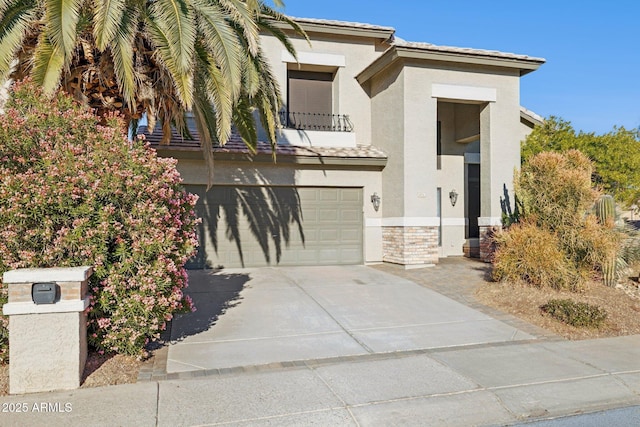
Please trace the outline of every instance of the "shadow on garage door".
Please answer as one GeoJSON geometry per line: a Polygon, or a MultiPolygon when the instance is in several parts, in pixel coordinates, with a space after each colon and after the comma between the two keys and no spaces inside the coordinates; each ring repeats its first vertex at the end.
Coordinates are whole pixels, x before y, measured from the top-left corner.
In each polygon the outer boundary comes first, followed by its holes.
{"type": "Polygon", "coordinates": [[[361,188],[348,188],[273,186],[214,186],[207,192],[205,186],[187,185],[186,190],[199,196],[196,211],[202,222],[198,234],[200,245],[197,255],[187,264],[187,268],[238,267],[254,267],[272,265],[339,265],[363,263],[363,201],[361,188]]]}

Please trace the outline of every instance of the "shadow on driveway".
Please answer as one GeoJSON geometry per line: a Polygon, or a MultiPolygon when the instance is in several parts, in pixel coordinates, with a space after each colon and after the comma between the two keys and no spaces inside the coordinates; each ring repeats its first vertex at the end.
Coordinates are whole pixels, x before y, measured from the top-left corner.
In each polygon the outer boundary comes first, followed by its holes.
{"type": "Polygon", "coordinates": [[[171,341],[180,341],[190,336],[209,330],[227,310],[240,304],[242,300],[240,293],[250,279],[249,274],[231,273],[225,273],[218,270],[189,270],[189,285],[185,293],[191,297],[196,308],[195,312],[178,315],[171,324],[171,341]]]}

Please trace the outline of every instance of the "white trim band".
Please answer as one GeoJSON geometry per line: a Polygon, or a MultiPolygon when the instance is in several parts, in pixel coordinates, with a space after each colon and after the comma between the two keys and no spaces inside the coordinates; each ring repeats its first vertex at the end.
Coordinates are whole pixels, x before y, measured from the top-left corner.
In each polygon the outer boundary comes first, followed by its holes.
{"type": "Polygon", "coordinates": [[[365,226],[368,227],[381,227],[382,225],[382,218],[365,218],[365,226]]]}
{"type": "Polygon", "coordinates": [[[298,61],[287,51],[283,51],[281,56],[282,62],[289,63],[298,63],[308,65],[313,65],[335,67],[346,67],[346,60],[345,56],[341,55],[321,53],[303,52],[297,52],[298,61]]]}
{"type": "Polygon", "coordinates": [[[63,300],[53,304],[36,304],[32,302],[20,302],[8,303],[3,306],[3,315],[9,315],[42,314],[53,313],[60,313],[83,312],[89,305],[90,301],[89,296],[82,300],[63,300]]]}
{"type": "Polygon", "coordinates": [[[440,218],[436,217],[390,217],[388,218],[382,218],[382,226],[410,226],[417,227],[421,226],[432,227],[436,227],[440,225],[440,218]]]}
{"type": "Polygon", "coordinates": [[[497,98],[497,90],[493,88],[443,84],[432,84],[432,98],[440,98],[471,101],[496,102],[497,98]]]}
{"type": "Polygon", "coordinates": [[[499,217],[479,217],[478,220],[478,225],[481,226],[502,226],[502,219],[499,217]]]}
{"type": "Polygon", "coordinates": [[[464,226],[468,225],[469,221],[467,218],[442,218],[442,226],[464,226]]]}
{"type": "Polygon", "coordinates": [[[12,270],[8,271],[3,274],[3,283],[6,285],[10,283],[25,283],[48,282],[81,282],[86,280],[92,275],[92,267],[88,266],[82,266],[80,267],[74,267],[34,268],[29,268],[12,270]]]}

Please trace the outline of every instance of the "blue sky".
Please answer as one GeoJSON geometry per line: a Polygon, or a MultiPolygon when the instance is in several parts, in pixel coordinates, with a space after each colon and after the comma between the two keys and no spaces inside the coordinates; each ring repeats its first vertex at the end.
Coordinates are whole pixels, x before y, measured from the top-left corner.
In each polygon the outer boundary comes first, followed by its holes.
{"type": "Polygon", "coordinates": [[[626,0],[592,1],[540,0],[532,2],[497,0],[398,0],[394,1],[366,0],[285,0],[285,13],[292,16],[331,19],[369,23],[395,27],[397,36],[407,40],[454,46],[498,50],[545,58],[547,62],[538,70],[521,79],[521,105],[545,117],[555,115],[571,122],[575,129],[590,132],[603,133],[611,131],[615,125],[630,129],[640,127],[640,1],[626,0]]]}

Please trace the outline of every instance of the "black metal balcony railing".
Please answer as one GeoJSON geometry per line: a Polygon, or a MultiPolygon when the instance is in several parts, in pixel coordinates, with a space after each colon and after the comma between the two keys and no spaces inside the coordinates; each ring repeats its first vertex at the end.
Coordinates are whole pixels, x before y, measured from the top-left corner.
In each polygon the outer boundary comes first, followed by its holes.
{"type": "Polygon", "coordinates": [[[329,114],[319,113],[308,113],[300,112],[280,111],[280,118],[281,124],[284,128],[304,130],[330,131],[337,132],[353,132],[353,125],[350,120],[348,115],[329,114]]]}

